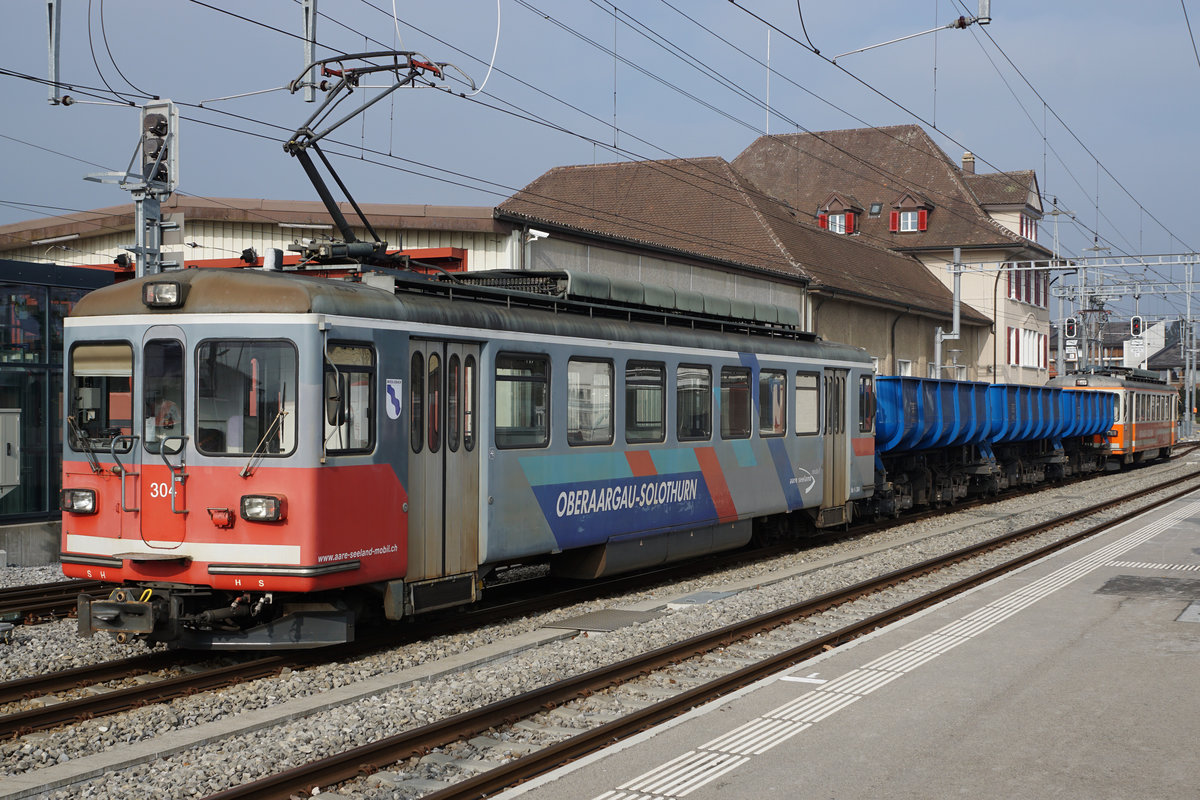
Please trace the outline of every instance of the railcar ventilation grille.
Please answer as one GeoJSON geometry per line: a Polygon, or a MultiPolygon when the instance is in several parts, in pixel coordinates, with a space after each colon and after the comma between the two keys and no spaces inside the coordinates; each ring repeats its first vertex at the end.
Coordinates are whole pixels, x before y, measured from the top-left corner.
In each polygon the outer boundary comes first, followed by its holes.
{"type": "Polygon", "coordinates": [[[481,271],[472,273],[460,273],[443,280],[581,302],[614,309],[641,310],[693,319],[703,319],[746,325],[767,330],[799,332],[800,316],[797,308],[713,295],[595,274],[566,271],[481,271]]]}

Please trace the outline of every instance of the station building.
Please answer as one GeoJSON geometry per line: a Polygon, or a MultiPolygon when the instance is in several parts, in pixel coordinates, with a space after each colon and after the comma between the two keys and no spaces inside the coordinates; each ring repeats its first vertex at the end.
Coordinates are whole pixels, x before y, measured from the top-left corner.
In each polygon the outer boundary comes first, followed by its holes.
{"type": "MultiPolygon", "coordinates": [[[[959,359],[968,366],[968,377],[992,383],[1044,384],[1050,374],[1049,310],[1052,276],[1044,267],[1054,254],[1038,242],[1039,224],[1044,212],[1034,171],[978,173],[975,156],[966,152],[958,165],[917,125],[761,136],[732,161],[733,167],[763,191],[783,201],[816,224],[839,235],[866,240],[880,247],[918,259],[943,285],[951,286],[954,247],[961,250],[963,300],[993,323],[984,337],[948,345],[960,350],[959,359]],[[1033,269],[1030,262],[1042,262],[1040,269],[1033,269]]],[[[885,372],[933,376],[921,363],[905,364],[897,354],[885,372]]],[[[942,377],[960,377],[944,371],[942,377]]]]}

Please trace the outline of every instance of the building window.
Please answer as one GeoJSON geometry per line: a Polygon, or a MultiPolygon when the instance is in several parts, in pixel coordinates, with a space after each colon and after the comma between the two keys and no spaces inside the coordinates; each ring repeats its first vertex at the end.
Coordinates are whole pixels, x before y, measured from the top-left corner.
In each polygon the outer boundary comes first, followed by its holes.
{"type": "Polygon", "coordinates": [[[897,375],[902,376],[912,376],[912,360],[897,359],[897,375]]]}
{"type": "Polygon", "coordinates": [[[902,211],[900,214],[900,232],[914,232],[918,231],[918,211],[902,211]]]}
{"type": "Polygon", "coordinates": [[[1023,213],[1020,216],[1020,235],[1035,242],[1038,240],[1038,230],[1037,221],[1030,215],[1023,213]]]}
{"type": "Polygon", "coordinates": [[[1008,365],[1042,369],[1046,369],[1048,365],[1048,351],[1049,337],[1039,332],[1012,327],[1007,327],[1007,356],[1006,361],[1008,365]]]}

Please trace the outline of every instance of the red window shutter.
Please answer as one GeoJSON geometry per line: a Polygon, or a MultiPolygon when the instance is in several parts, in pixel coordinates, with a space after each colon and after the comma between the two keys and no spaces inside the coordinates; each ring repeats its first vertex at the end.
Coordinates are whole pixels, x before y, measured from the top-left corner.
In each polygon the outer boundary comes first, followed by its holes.
{"type": "Polygon", "coordinates": [[[1012,266],[1008,266],[1005,271],[1007,283],[1007,295],[1009,299],[1012,299],[1014,295],[1013,276],[1012,266]]]}
{"type": "Polygon", "coordinates": [[[1006,350],[1006,363],[1011,364],[1013,363],[1013,327],[1007,327],[1006,350]]]}
{"type": "Polygon", "coordinates": [[[825,213],[820,213],[818,216],[818,224],[820,228],[824,229],[828,229],[828,215],[825,213]]]}
{"type": "Polygon", "coordinates": [[[855,213],[847,211],[845,214],[845,233],[850,234],[854,232],[854,227],[855,213]]]}
{"type": "Polygon", "coordinates": [[[928,212],[925,208],[918,211],[918,231],[924,231],[927,229],[928,212]]]}
{"type": "Polygon", "coordinates": [[[892,232],[898,232],[899,228],[899,211],[893,211],[890,213],[889,230],[892,232]]]}

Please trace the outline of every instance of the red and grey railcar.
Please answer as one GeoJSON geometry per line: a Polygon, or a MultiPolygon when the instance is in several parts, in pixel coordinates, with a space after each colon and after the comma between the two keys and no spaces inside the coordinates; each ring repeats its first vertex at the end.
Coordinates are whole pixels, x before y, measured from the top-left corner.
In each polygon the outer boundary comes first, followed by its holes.
{"type": "Polygon", "coordinates": [[[802,516],[820,526],[846,523],[874,491],[873,374],[866,353],[801,332],[794,311],[565,273],[483,276],[507,288],[379,274],[368,283],[253,270],[179,270],[98,290],[81,300],[66,323],[67,363],[62,553],[65,573],[122,584],[105,600],[80,599],[80,630],[213,649],[319,646],[353,639],[355,623],[373,616],[399,619],[476,600],[490,572],[506,565],[545,560],[565,576],[600,576],[737,547],[749,540],[755,520],[802,516]]]}

